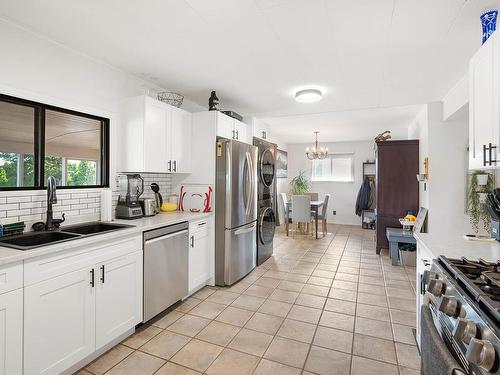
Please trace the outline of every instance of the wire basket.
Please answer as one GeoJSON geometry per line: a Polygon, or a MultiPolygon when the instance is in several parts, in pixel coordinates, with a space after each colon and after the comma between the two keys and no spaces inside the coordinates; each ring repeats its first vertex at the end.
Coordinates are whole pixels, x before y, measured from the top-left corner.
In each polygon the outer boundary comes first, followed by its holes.
{"type": "Polygon", "coordinates": [[[157,99],[168,104],[176,107],[180,107],[182,105],[184,97],[183,95],[174,92],[170,92],[166,91],[168,92],[161,92],[157,94],[157,99]]]}

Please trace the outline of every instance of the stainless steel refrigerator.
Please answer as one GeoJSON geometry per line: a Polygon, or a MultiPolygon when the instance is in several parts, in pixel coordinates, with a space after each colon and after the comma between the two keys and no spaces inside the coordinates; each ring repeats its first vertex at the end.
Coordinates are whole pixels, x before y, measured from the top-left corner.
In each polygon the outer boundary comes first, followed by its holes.
{"type": "Polygon", "coordinates": [[[257,147],[248,144],[223,138],[218,138],[216,144],[216,167],[215,210],[216,233],[215,244],[216,248],[215,255],[215,283],[220,286],[233,284],[251,271],[256,265],[257,200],[257,147]]]}

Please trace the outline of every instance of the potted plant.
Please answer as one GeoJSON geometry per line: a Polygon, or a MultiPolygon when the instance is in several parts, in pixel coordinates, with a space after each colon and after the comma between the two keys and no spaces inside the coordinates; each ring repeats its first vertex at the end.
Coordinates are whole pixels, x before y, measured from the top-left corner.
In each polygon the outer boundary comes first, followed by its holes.
{"type": "Polygon", "coordinates": [[[489,233],[491,229],[490,226],[491,218],[486,209],[485,203],[487,194],[493,192],[494,186],[493,176],[487,172],[481,171],[475,171],[470,177],[470,183],[468,193],[467,212],[469,215],[470,222],[475,233],[478,233],[480,221],[482,221],[484,230],[489,233]],[[487,175],[486,182],[487,183],[481,184],[478,182],[484,182],[483,177],[481,177],[487,175]]]}
{"type": "Polygon", "coordinates": [[[298,175],[293,178],[290,182],[291,187],[290,194],[293,195],[302,195],[308,191],[310,187],[310,183],[309,179],[305,176],[305,172],[303,171],[299,171],[298,175]]]}

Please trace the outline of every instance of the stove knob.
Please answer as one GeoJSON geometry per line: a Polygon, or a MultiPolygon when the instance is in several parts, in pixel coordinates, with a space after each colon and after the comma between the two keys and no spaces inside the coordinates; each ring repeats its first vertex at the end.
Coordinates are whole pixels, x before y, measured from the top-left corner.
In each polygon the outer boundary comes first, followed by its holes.
{"type": "Polygon", "coordinates": [[[496,352],[494,347],[489,340],[481,340],[474,338],[472,338],[466,352],[466,356],[467,360],[483,369],[488,372],[492,369],[496,358],[496,352]]]}
{"type": "Polygon", "coordinates": [[[438,275],[434,272],[428,270],[424,270],[423,275],[423,280],[424,284],[428,284],[431,279],[437,279],[438,277],[438,275]]]}
{"type": "Polygon", "coordinates": [[[459,318],[454,330],[453,334],[455,338],[467,344],[471,341],[471,339],[475,338],[477,333],[477,327],[475,323],[469,320],[463,318],[459,318]]]}
{"type": "Polygon", "coordinates": [[[451,317],[465,317],[465,309],[462,308],[461,304],[457,301],[455,297],[449,296],[443,296],[440,304],[438,310],[441,311],[447,315],[451,317]]]}
{"type": "Polygon", "coordinates": [[[427,287],[427,291],[433,294],[433,295],[437,297],[441,296],[445,292],[446,288],[446,284],[442,281],[438,279],[430,279],[427,287]]]}

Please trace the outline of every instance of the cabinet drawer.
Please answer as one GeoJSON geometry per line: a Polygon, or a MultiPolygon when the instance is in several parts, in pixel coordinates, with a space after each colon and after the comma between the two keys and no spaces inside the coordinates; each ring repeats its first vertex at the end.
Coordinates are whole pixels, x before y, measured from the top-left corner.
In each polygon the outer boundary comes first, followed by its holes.
{"type": "Polygon", "coordinates": [[[111,256],[118,256],[122,254],[128,254],[142,249],[142,235],[133,235],[118,239],[109,240],[96,244],[77,246],[73,249],[53,255],[49,255],[26,261],[24,265],[24,282],[25,286],[55,277],[87,267],[106,260],[111,256]]]}
{"type": "Polygon", "coordinates": [[[0,294],[16,289],[23,287],[23,269],[22,262],[15,262],[17,263],[9,264],[4,266],[0,266],[0,294]]]}
{"type": "Polygon", "coordinates": [[[192,234],[201,231],[208,231],[210,223],[208,218],[200,220],[196,221],[194,221],[189,223],[189,233],[192,234]]]}

